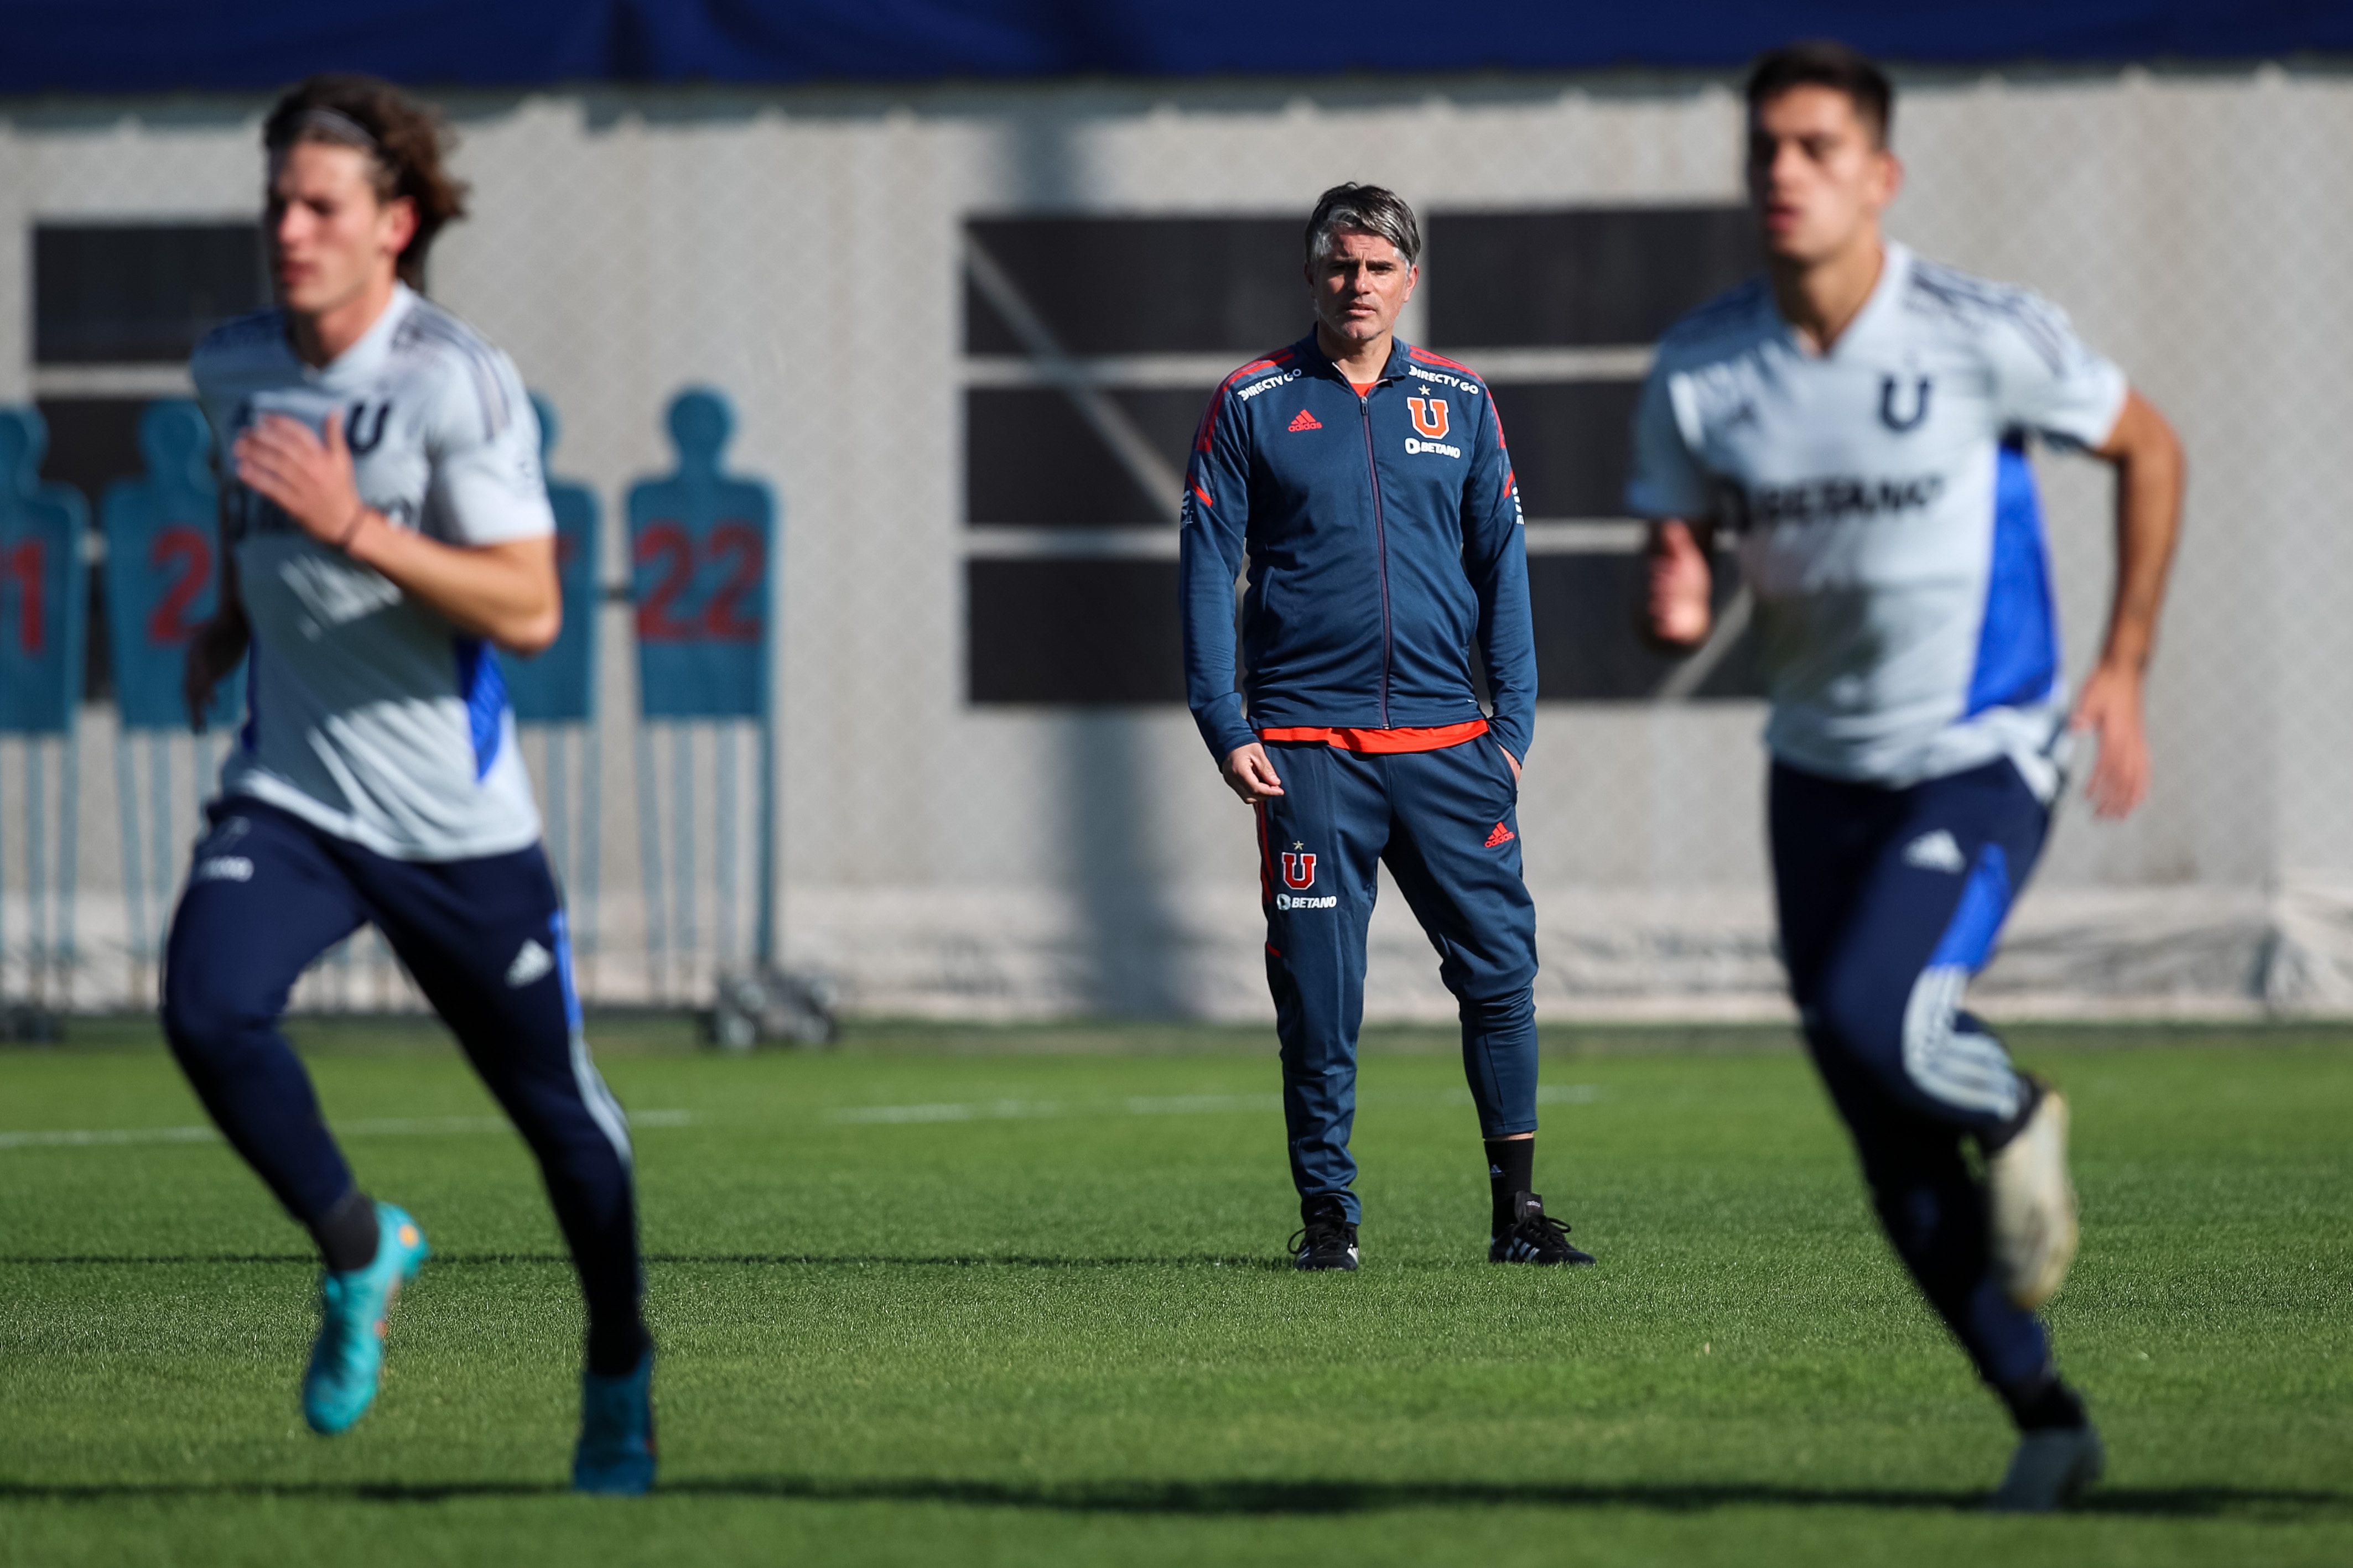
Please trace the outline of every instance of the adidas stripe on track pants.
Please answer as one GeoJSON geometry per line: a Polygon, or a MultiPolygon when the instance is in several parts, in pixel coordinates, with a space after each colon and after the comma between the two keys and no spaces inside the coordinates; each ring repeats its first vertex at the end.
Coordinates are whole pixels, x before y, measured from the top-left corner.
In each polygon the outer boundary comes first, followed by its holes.
{"type": "Polygon", "coordinates": [[[223,1133],[297,1220],[313,1229],[354,1188],[353,1177],[323,1121],[310,1079],[278,1027],[293,983],[314,960],[366,923],[382,932],[536,1156],[586,1298],[592,1337],[634,1335],[642,1288],[627,1121],[587,1055],[558,895],[541,848],[441,863],[387,858],[251,798],[217,800],[169,933],[162,1014],[173,1052],[223,1133]]]}
{"type": "Polygon", "coordinates": [[[1493,737],[1484,734],[1440,751],[1363,755],[1320,742],[1268,743],[1267,750],[1285,793],[1258,808],[1268,977],[1277,1012],[1291,1167],[1303,1205],[1331,1195],[1343,1198],[1352,1223],[1359,1217],[1349,1143],[1356,1101],[1356,1057],[1366,964],[1366,934],[1383,863],[1439,953],[1440,978],[1460,1005],[1466,1076],[1485,1139],[1535,1131],[1537,1058],[1532,986],[1536,971],[1534,905],[1523,881],[1512,766],[1493,737]]]}

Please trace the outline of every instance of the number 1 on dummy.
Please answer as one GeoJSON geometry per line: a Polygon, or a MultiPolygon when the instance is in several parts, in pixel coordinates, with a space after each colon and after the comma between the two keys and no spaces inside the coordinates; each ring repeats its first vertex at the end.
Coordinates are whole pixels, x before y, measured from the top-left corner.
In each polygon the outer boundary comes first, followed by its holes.
{"type": "Polygon", "coordinates": [[[88,598],[82,545],[88,510],[80,494],[68,487],[40,483],[37,472],[47,444],[45,421],[31,408],[0,408],[0,733],[63,734],[72,730],[83,683],[88,598]]]}

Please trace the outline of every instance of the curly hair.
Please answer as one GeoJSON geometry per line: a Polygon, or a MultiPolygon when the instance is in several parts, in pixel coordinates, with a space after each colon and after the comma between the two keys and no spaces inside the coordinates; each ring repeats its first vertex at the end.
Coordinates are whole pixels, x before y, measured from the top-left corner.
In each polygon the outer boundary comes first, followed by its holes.
{"type": "Polygon", "coordinates": [[[372,182],[380,203],[406,198],[413,204],[417,228],[397,260],[401,280],[422,291],[426,259],[433,240],[446,225],[464,216],[468,185],[450,175],[444,162],[457,137],[438,110],[416,101],[388,81],[364,75],[334,73],[310,76],[282,95],[264,123],[263,144],[273,156],[304,142],[354,147],[370,154],[372,182]]]}

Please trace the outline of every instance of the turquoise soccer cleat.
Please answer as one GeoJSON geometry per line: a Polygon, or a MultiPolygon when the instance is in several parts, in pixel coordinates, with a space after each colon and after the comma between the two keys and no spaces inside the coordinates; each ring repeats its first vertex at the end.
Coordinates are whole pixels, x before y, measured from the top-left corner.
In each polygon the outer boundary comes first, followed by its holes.
{"type": "Polygon", "coordinates": [[[365,1268],[326,1275],[322,1287],[322,1323],[302,1383],[303,1416],[313,1431],[329,1436],[347,1430],[365,1414],[376,1394],[382,1365],[387,1313],[402,1285],[414,1279],[430,1252],[419,1226],[406,1211],[380,1201],[375,1205],[380,1232],[377,1256],[365,1268]]]}
{"type": "Polygon", "coordinates": [[[656,1467],[655,1430],[649,1387],[654,1352],[649,1347],[631,1373],[607,1376],[583,1371],[583,1422],[573,1470],[575,1489],[587,1493],[633,1496],[646,1493],[653,1487],[656,1467]]]}
{"type": "Polygon", "coordinates": [[[2052,1512],[2075,1506],[2105,1472],[2105,1449],[2096,1431],[2087,1421],[2079,1427],[2040,1430],[2024,1434],[2002,1482],[1985,1508],[1989,1512],[2052,1512]]]}

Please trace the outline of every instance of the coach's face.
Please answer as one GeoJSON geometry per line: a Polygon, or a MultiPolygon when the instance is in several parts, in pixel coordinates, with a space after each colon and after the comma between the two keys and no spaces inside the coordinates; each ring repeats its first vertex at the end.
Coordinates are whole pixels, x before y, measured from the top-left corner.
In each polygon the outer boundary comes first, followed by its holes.
{"type": "Polygon", "coordinates": [[[377,197],[369,154],[356,148],[306,142],[296,143],[272,159],[263,226],[276,295],[281,307],[301,315],[318,315],[353,300],[389,279],[416,226],[413,204],[405,197],[386,203],[377,197]]]}
{"type": "Polygon", "coordinates": [[[1306,276],[1314,293],[1318,321],[1327,331],[1353,345],[1371,343],[1391,330],[1397,315],[1412,294],[1419,269],[1408,262],[1391,241],[1375,235],[1344,230],[1333,236],[1330,251],[1307,265],[1306,276]]]}
{"type": "Polygon", "coordinates": [[[1749,191],[1767,257],[1801,263],[1824,261],[1861,241],[1876,239],[1878,218],[1894,198],[1901,182],[1901,167],[1846,93],[1825,86],[1799,85],[1767,100],[1756,110],[1750,121],[1747,164],[1749,191]]]}

